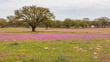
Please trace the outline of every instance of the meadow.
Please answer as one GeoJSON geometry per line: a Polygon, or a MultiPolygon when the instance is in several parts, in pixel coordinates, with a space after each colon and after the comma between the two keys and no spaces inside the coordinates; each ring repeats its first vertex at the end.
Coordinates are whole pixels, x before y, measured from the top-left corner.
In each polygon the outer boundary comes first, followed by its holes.
{"type": "Polygon", "coordinates": [[[0,62],[110,62],[110,28],[95,28],[77,29],[57,29],[59,28],[53,29],[52,28],[47,30],[46,30],[42,28],[38,28],[36,32],[31,32],[31,29],[27,28],[0,28],[0,62]]]}

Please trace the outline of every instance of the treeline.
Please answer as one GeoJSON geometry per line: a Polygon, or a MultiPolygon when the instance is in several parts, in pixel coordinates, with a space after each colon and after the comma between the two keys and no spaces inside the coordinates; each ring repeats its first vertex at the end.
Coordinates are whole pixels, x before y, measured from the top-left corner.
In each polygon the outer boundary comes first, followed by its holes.
{"type": "Polygon", "coordinates": [[[55,18],[54,14],[50,12],[49,8],[39,7],[32,5],[34,6],[25,6],[21,8],[14,11],[14,15],[8,16],[7,15],[7,19],[0,18],[0,26],[1,28],[8,27],[25,27],[30,28],[28,27],[32,28],[32,32],[35,32],[35,29],[38,27],[45,27],[46,29],[51,28],[105,28],[110,27],[110,18],[106,17],[103,17],[97,18],[93,20],[89,20],[89,18],[84,18],[81,20],[75,20],[68,18],[67,18],[64,20],[55,20],[55,18]]]}
{"type": "MultiPolygon", "coordinates": [[[[81,20],[75,20],[68,18],[67,18],[64,20],[53,20],[49,19],[45,21],[41,22],[36,26],[39,27],[45,27],[46,29],[51,28],[106,28],[110,27],[110,18],[106,17],[99,17],[101,18],[97,18],[93,20],[89,20],[89,18],[84,18],[81,20]]],[[[30,27],[29,24],[24,21],[23,21],[16,19],[12,16],[8,16],[7,19],[0,18],[0,26],[1,28],[8,27],[25,27],[29,28],[30,27]]]]}

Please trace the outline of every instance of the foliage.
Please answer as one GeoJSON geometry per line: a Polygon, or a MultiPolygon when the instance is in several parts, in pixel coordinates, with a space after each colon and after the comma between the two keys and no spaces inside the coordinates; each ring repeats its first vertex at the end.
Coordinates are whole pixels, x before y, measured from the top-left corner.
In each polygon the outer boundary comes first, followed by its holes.
{"type": "Polygon", "coordinates": [[[7,25],[8,24],[6,19],[0,18],[0,27],[6,27],[7,25]]]}
{"type": "Polygon", "coordinates": [[[95,18],[94,25],[100,28],[105,28],[110,26],[110,18],[105,17],[101,17],[96,19],[95,18]]]}
{"type": "Polygon", "coordinates": [[[56,23],[52,20],[48,19],[48,20],[41,22],[40,25],[45,25],[43,26],[47,29],[46,30],[50,27],[53,27],[55,24],[56,23]]]}
{"type": "Polygon", "coordinates": [[[54,61],[57,62],[69,62],[65,56],[60,56],[54,61]]]}
{"type": "Polygon", "coordinates": [[[62,28],[63,26],[63,21],[59,20],[56,20],[55,23],[55,27],[58,28],[62,28]]]}
{"type": "Polygon", "coordinates": [[[25,21],[21,21],[17,19],[13,16],[7,16],[8,22],[8,27],[29,27],[29,26],[25,21]]]}
{"type": "Polygon", "coordinates": [[[70,28],[72,25],[72,20],[68,18],[66,19],[65,19],[63,23],[66,28],[70,28]]]}
{"type": "Polygon", "coordinates": [[[35,6],[25,6],[20,9],[15,11],[15,18],[18,18],[16,19],[22,20],[26,22],[31,26],[33,32],[34,30],[35,32],[35,29],[39,23],[48,19],[50,19],[54,18],[53,14],[50,12],[48,8],[39,7],[35,6]]]}

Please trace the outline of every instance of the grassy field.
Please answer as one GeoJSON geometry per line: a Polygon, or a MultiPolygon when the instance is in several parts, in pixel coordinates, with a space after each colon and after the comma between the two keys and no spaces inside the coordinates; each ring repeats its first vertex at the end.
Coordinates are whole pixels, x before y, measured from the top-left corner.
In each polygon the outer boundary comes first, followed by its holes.
{"type": "Polygon", "coordinates": [[[1,28],[0,31],[0,62],[110,62],[110,28],[103,28],[81,29],[51,29],[47,30],[43,29],[38,29],[38,32],[31,32],[30,33],[31,29],[25,28],[1,28]]]}

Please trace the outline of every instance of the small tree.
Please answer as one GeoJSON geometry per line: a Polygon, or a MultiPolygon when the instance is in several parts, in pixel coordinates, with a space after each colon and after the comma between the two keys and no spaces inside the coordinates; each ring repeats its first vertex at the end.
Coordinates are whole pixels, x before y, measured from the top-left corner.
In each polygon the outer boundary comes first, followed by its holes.
{"type": "Polygon", "coordinates": [[[108,22],[110,22],[110,18],[106,17],[99,17],[101,18],[96,18],[94,21],[94,25],[98,27],[99,28],[104,28],[109,27],[110,23],[108,22]]]}
{"type": "Polygon", "coordinates": [[[54,18],[53,14],[50,12],[48,8],[39,7],[35,6],[25,6],[20,9],[15,11],[15,17],[20,20],[22,20],[28,23],[31,27],[33,32],[35,31],[35,29],[40,22],[45,21],[48,19],[50,19],[54,18]]]}
{"type": "Polygon", "coordinates": [[[0,18],[0,27],[2,27],[2,28],[6,26],[7,26],[7,22],[6,19],[0,18]]]}
{"type": "Polygon", "coordinates": [[[72,25],[72,20],[68,18],[64,20],[63,24],[66,28],[70,28],[72,25]]]}
{"type": "Polygon", "coordinates": [[[59,20],[56,20],[55,23],[55,28],[62,28],[63,26],[63,21],[59,20]]]}
{"type": "Polygon", "coordinates": [[[55,25],[54,21],[49,19],[47,20],[42,22],[41,25],[44,25],[47,31],[48,28],[53,26],[54,25],[55,25]]]}
{"type": "Polygon", "coordinates": [[[19,24],[20,21],[13,16],[7,16],[8,22],[8,26],[14,27],[18,27],[20,23],[19,24]]]}

